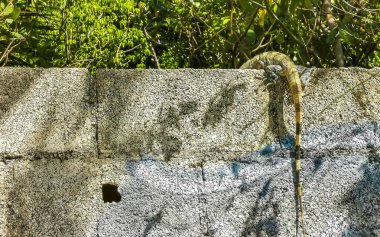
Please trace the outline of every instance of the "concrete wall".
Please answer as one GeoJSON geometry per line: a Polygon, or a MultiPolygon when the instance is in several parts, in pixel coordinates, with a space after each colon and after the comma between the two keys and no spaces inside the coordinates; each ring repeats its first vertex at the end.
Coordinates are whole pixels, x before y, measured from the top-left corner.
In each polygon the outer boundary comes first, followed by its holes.
{"type": "MultiPolygon", "coordinates": [[[[273,85],[265,85],[263,71],[253,70],[99,70],[95,78],[91,78],[86,69],[36,69],[0,68],[0,179],[0,236],[272,236],[296,236],[296,218],[293,162],[294,128],[294,110],[284,82],[273,85]]],[[[306,229],[310,236],[380,236],[380,69],[351,69],[315,69],[310,72],[304,92],[304,116],[302,172],[306,229]]]]}

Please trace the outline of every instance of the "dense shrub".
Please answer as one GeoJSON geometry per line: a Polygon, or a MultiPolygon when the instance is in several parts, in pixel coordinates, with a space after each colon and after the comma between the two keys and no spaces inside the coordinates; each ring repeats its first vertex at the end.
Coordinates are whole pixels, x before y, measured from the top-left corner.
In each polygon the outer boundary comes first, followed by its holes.
{"type": "Polygon", "coordinates": [[[244,61],[258,53],[270,50],[281,51],[291,56],[298,64],[323,67],[337,66],[354,66],[371,67],[380,65],[379,41],[380,33],[380,4],[375,1],[335,1],[330,5],[331,0],[318,1],[314,0],[299,1],[267,0],[141,0],[87,0],[83,1],[69,0],[0,0],[0,65],[16,65],[34,67],[87,67],[93,72],[97,68],[236,68],[244,61]]]}

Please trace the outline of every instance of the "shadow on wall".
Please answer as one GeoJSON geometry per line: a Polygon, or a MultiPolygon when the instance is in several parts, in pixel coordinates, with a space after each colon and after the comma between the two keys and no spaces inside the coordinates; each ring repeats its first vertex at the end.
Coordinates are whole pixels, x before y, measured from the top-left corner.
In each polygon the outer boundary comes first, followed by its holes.
{"type": "Polygon", "coordinates": [[[96,173],[86,161],[86,157],[95,155],[94,129],[91,125],[91,107],[88,100],[89,88],[86,70],[62,69],[51,70],[41,69],[19,69],[11,72],[13,81],[20,78],[20,87],[16,81],[13,93],[18,96],[13,98],[0,120],[1,138],[2,151],[12,151],[7,160],[12,169],[5,178],[9,185],[6,190],[6,222],[7,236],[46,236],[85,235],[84,231],[89,228],[80,225],[88,223],[83,207],[90,204],[88,193],[88,185],[96,173]],[[14,160],[12,152],[22,153],[14,160]],[[18,72],[22,75],[15,76],[18,72]]]}
{"type": "Polygon", "coordinates": [[[34,70],[32,74],[31,71],[27,69],[25,70],[19,69],[17,76],[13,75],[16,73],[11,72],[7,76],[7,71],[3,71],[3,73],[0,78],[0,119],[2,119],[8,110],[24,96],[25,92],[29,90],[29,89],[34,83],[35,78],[40,76],[44,69],[34,70]]]}
{"type": "Polygon", "coordinates": [[[232,85],[229,82],[225,87],[220,90],[219,93],[210,100],[208,107],[203,119],[203,126],[211,125],[212,126],[216,126],[228,112],[234,104],[236,92],[240,90],[246,90],[247,83],[243,83],[232,85]]]}
{"type": "Polygon", "coordinates": [[[279,211],[278,208],[278,203],[273,201],[274,189],[269,187],[273,178],[269,178],[260,192],[259,196],[256,200],[249,213],[249,217],[245,221],[244,226],[245,226],[241,234],[242,237],[255,236],[278,236],[279,231],[278,228],[279,222],[277,219],[279,211]],[[267,210],[273,210],[273,214],[268,217],[265,217],[267,210]],[[264,202],[261,200],[265,200],[264,202]]]}
{"type": "MultiPolygon", "coordinates": [[[[36,153],[41,151],[43,153],[65,152],[69,150],[75,150],[82,153],[95,152],[93,133],[95,133],[95,129],[91,126],[92,118],[92,108],[89,101],[89,82],[85,70],[63,69],[50,70],[34,69],[25,69],[25,73],[22,77],[26,82],[15,83],[15,91],[10,94],[20,92],[17,96],[12,97],[13,100],[9,102],[1,115],[0,124],[0,150],[6,158],[12,159],[12,156],[32,156],[36,153]],[[30,77],[25,78],[25,74],[30,77]]],[[[13,75],[24,71],[20,70],[10,71],[13,75]]]]}
{"type": "Polygon", "coordinates": [[[96,174],[91,165],[87,165],[85,161],[79,159],[65,160],[71,157],[67,154],[62,155],[66,158],[62,160],[56,159],[49,159],[37,160],[15,164],[13,172],[10,172],[7,178],[13,184],[8,193],[6,216],[7,230],[7,236],[11,237],[16,236],[85,236],[90,226],[86,217],[86,205],[91,205],[91,197],[87,196],[89,192],[89,183],[96,174]]]}
{"type": "MultiPolygon", "coordinates": [[[[97,232],[91,236],[161,236],[165,235],[176,236],[219,236],[223,234],[230,236],[249,236],[253,234],[277,236],[278,232],[277,214],[278,200],[273,200],[275,192],[272,186],[272,179],[261,176],[251,178],[248,174],[258,167],[247,162],[237,162],[220,166],[210,163],[203,167],[188,168],[177,165],[171,165],[165,162],[155,160],[152,156],[145,155],[142,161],[129,162],[126,168],[131,177],[125,185],[119,189],[123,199],[104,213],[98,223],[97,232]],[[244,219],[235,219],[238,214],[246,215],[244,219]],[[237,224],[239,227],[231,232],[230,228],[237,224]]],[[[284,162],[281,166],[284,168],[284,162]]],[[[290,188],[286,189],[291,192],[290,188]]]]}
{"type": "Polygon", "coordinates": [[[343,236],[378,236],[380,232],[380,155],[379,151],[372,148],[369,148],[368,163],[362,165],[361,169],[363,173],[363,179],[354,186],[351,190],[347,192],[341,203],[344,208],[349,211],[349,219],[351,224],[344,230],[343,236]]]}
{"type": "MultiPolygon", "coordinates": [[[[100,122],[101,126],[101,147],[100,151],[107,150],[121,154],[126,157],[137,157],[142,153],[152,153],[156,155],[162,155],[165,161],[170,161],[183,147],[183,139],[187,134],[180,130],[185,126],[180,123],[187,119],[195,129],[202,129],[206,126],[214,127],[223,121],[222,120],[233,108],[236,103],[235,98],[238,92],[246,90],[247,83],[230,83],[219,90],[213,97],[208,104],[203,116],[195,115],[202,109],[198,100],[181,101],[176,105],[172,105],[173,101],[166,98],[161,98],[160,95],[164,93],[155,90],[159,86],[151,86],[163,82],[150,77],[150,82],[134,79],[129,79],[122,82],[119,80],[106,81],[107,85],[98,85],[99,93],[101,96],[99,103],[101,106],[101,112],[111,119],[105,119],[100,122]],[[126,94],[137,95],[141,92],[136,89],[154,94],[156,98],[152,99],[142,98],[137,96],[125,97],[126,94]],[[104,88],[109,88],[104,92],[104,88]],[[132,118],[130,114],[134,114],[132,118]]],[[[140,78],[140,71],[131,72],[130,78],[140,78]]],[[[160,84],[164,91],[166,86],[160,84]]],[[[179,95],[171,95],[174,97],[179,95]]]]}
{"type": "MultiPolygon", "coordinates": [[[[279,149],[279,144],[273,144],[274,150],[270,153],[257,152],[232,162],[206,162],[191,168],[159,161],[150,155],[144,155],[141,160],[126,163],[126,172],[131,176],[120,189],[122,199],[105,211],[99,220],[97,230],[92,236],[243,236],[293,236],[295,229],[295,207],[292,162],[284,157],[283,150],[279,149]]],[[[327,234],[339,233],[343,236],[376,236],[379,224],[379,196],[380,190],[379,151],[372,147],[351,154],[341,150],[341,144],[333,143],[338,141],[346,142],[344,146],[348,149],[361,143],[359,139],[373,141],[380,135],[377,129],[378,123],[367,123],[356,125],[340,125],[336,128],[344,131],[340,133],[334,133],[331,127],[318,129],[318,134],[306,133],[305,140],[320,149],[316,150],[309,146],[304,152],[303,167],[311,167],[303,170],[305,193],[304,199],[306,227],[311,230],[310,236],[318,236],[322,230],[327,234]],[[327,138],[326,143],[321,145],[321,138],[327,138]],[[342,193],[346,194],[342,200],[342,193]],[[327,229],[326,222],[330,225],[327,229]]]]}

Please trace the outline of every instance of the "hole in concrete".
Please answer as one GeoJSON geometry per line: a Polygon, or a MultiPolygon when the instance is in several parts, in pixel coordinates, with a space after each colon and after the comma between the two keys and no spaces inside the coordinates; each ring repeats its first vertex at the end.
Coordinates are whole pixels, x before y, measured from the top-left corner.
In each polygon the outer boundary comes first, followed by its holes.
{"type": "Polygon", "coordinates": [[[118,191],[118,186],[114,184],[106,183],[107,184],[103,184],[102,187],[103,201],[106,202],[120,202],[121,198],[121,194],[118,191]]]}

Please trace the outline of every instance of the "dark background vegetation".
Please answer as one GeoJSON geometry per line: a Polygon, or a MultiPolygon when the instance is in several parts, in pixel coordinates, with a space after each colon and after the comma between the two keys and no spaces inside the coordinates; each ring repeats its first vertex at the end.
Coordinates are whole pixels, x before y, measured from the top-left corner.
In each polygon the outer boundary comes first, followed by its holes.
{"type": "Polygon", "coordinates": [[[98,68],[237,68],[249,58],[264,51],[275,50],[289,55],[298,64],[307,66],[326,67],[357,66],[369,68],[380,65],[380,1],[350,0],[294,0],[290,1],[278,0],[125,0],[0,0],[0,66],[55,67],[88,67],[92,73],[98,68]]]}

